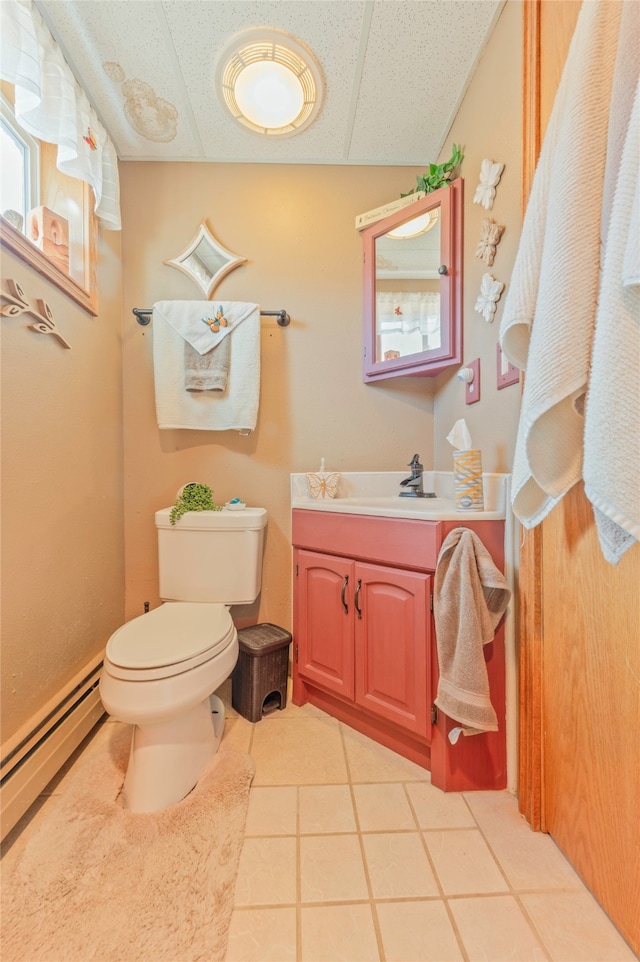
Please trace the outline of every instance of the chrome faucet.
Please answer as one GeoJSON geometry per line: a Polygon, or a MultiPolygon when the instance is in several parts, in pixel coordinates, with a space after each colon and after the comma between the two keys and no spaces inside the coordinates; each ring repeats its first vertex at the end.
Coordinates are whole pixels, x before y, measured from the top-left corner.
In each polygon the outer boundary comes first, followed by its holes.
{"type": "Polygon", "coordinates": [[[405,490],[400,492],[400,497],[425,497],[432,498],[436,497],[435,492],[424,492],[423,485],[423,465],[420,463],[419,454],[415,454],[412,459],[409,465],[411,469],[411,476],[401,481],[400,484],[405,490]]]}

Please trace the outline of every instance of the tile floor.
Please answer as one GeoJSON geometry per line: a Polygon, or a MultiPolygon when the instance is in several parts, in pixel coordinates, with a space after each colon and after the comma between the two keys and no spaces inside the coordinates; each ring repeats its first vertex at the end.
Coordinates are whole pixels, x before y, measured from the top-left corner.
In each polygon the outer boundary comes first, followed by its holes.
{"type": "MultiPolygon", "coordinates": [[[[253,725],[231,709],[229,684],[219,691],[229,708],[223,746],[249,752],[256,764],[238,876],[226,962],[447,962],[453,960],[500,962],[620,962],[637,959],[549,837],[531,832],[509,793],[444,794],[430,785],[429,773],[310,706],[298,708],[291,704],[253,725]]],[[[38,800],[7,841],[18,844],[56,793],[64,792],[64,775],[53,782],[48,794],[38,800]]]]}

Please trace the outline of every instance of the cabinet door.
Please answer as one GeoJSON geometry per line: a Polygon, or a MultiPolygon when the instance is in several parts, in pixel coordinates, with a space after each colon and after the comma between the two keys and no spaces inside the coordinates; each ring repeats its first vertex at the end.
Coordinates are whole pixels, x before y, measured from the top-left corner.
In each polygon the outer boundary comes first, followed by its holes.
{"type": "Polygon", "coordinates": [[[430,679],[430,628],[429,605],[431,579],[429,575],[373,565],[355,564],[355,624],[356,702],[373,713],[421,736],[429,735],[430,723],[428,714],[430,679]]]}
{"type": "Polygon", "coordinates": [[[295,554],[297,599],[297,620],[298,672],[304,678],[351,700],[354,698],[354,657],[352,608],[354,563],[338,557],[299,550],[295,554]]]}
{"type": "Polygon", "coordinates": [[[364,382],[404,375],[435,375],[448,366],[460,364],[462,355],[462,216],[463,181],[460,178],[363,229],[364,278],[364,382]]]}

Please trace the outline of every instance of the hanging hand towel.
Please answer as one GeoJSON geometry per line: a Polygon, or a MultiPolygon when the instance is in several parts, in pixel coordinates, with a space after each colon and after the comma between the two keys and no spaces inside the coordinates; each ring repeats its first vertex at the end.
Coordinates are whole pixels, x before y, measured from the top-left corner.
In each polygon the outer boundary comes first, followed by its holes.
{"type": "Polygon", "coordinates": [[[479,538],[470,530],[460,527],[450,532],[441,547],[436,568],[434,591],[434,611],[439,669],[439,678],[436,705],[447,715],[469,730],[465,734],[498,730],[498,719],[491,703],[488,678],[483,649],[493,638],[498,624],[507,607],[511,593],[504,577],[479,538]]]}
{"type": "Polygon", "coordinates": [[[260,315],[258,305],[244,302],[229,302],[165,301],[154,304],[153,315],[154,370],[157,422],[162,429],[237,430],[246,433],[255,429],[259,400],[260,376],[260,315]],[[224,358],[209,359],[201,364],[185,357],[185,345],[204,358],[222,348],[229,351],[228,373],[225,369],[224,358]],[[228,325],[213,323],[219,310],[228,325]],[[220,387],[222,380],[226,380],[225,388],[220,387]]]}
{"type": "Polygon", "coordinates": [[[585,418],[584,474],[585,492],[593,506],[601,547],[606,560],[614,565],[640,536],[640,391],[638,387],[637,361],[640,357],[640,278],[626,272],[625,266],[638,258],[640,227],[632,215],[640,194],[640,80],[636,84],[635,100],[628,116],[628,131],[621,158],[607,235],[585,418]]]}
{"type": "Polygon", "coordinates": [[[185,390],[190,391],[222,391],[226,389],[230,363],[230,338],[225,338],[208,352],[200,355],[186,340],[184,347],[184,362],[185,390]]]}
{"type": "Polygon", "coordinates": [[[154,310],[184,338],[185,390],[190,391],[208,390],[225,391],[230,361],[230,344],[228,337],[251,313],[257,305],[241,302],[225,302],[163,301],[154,305],[154,310]]]}
{"type": "Polygon", "coordinates": [[[536,170],[516,260],[505,303],[500,340],[505,357],[526,372],[513,471],[512,498],[514,512],[526,527],[536,526],[582,476],[583,412],[594,326],[599,273],[600,236],[599,229],[610,101],[622,4],[593,0],[582,6],[536,170]]]}

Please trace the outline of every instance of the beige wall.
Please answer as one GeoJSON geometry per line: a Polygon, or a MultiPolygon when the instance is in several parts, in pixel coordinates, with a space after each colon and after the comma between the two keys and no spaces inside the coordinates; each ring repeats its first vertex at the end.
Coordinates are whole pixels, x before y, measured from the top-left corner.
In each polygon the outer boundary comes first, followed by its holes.
{"type": "Polygon", "coordinates": [[[454,371],[439,375],[435,400],[435,464],[439,470],[451,470],[452,448],[445,440],[454,421],[464,417],[470,430],[473,446],[481,449],[484,471],[511,471],[519,409],[520,387],[515,385],[497,391],[496,349],[506,286],[492,323],[488,323],[474,309],[483,274],[487,272],[508,285],[520,234],[522,95],[521,73],[522,53],[522,7],[519,0],[509,0],[502,12],[452,127],[443,155],[449,156],[452,143],[462,144],[465,155],[461,171],[465,180],[464,227],[464,363],[480,358],[481,374],[481,401],[466,406],[464,385],[456,379],[454,371]],[[482,160],[486,158],[505,164],[492,210],[473,202],[482,160]],[[490,217],[506,229],[498,246],[493,266],[486,266],[475,254],[484,217],[490,217]]]}
{"type": "Polygon", "coordinates": [[[210,484],[219,503],[237,495],[269,510],[262,593],[258,606],[235,615],[290,626],[290,534],[289,473],[317,469],[321,456],[332,470],[400,470],[419,451],[426,467],[449,468],[452,454],[444,438],[454,420],[465,416],[489,471],[509,471],[519,403],[517,386],[497,393],[495,352],[499,320],[488,326],[473,309],[485,265],[473,257],[485,210],[471,203],[482,159],[487,156],[506,164],[493,215],[508,226],[496,259],[495,276],[508,281],[519,231],[521,6],[512,1],[506,7],[482,59],[443,153],[456,141],[465,145],[465,360],[482,357],[482,401],[466,408],[463,388],[453,372],[432,378],[402,378],[371,386],[362,384],[362,254],[354,216],[388,201],[414,185],[419,169],[303,166],[122,163],[123,208],[126,609],[127,619],[142,612],[144,603],[158,604],[155,510],[173,503],[177,489],[189,479],[210,484]],[[183,250],[204,218],[219,242],[248,261],[223,279],[213,298],[257,301],[264,309],[287,309],[293,322],[286,330],[265,318],[262,324],[262,384],[259,423],[249,439],[234,432],[159,431],[155,419],[152,361],[152,327],[141,328],[130,313],[133,307],[150,308],[157,299],[200,298],[199,289],[180,272],[162,263],[183,250]]]}
{"type": "Polygon", "coordinates": [[[416,182],[414,169],[309,166],[123,163],[122,167],[124,291],[125,487],[126,523],[127,618],[142,612],[144,600],[158,604],[155,510],[173,503],[178,486],[192,479],[210,484],[219,503],[236,496],[269,509],[262,594],[259,609],[235,614],[290,626],[290,534],[289,473],[317,469],[322,456],[332,470],[402,470],[417,450],[429,467],[433,452],[432,378],[403,378],[373,387],[362,384],[362,257],[360,236],[354,228],[355,215],[397,197],[416,182]],[[248,438],[235,432],[159,431],[155,418],[152,361],[153,328],[140,328],[130,311],[165,298],[199,298],[199,289],[179,271],[162,264],[187,246],[203,217],[220,243],[248,260],[223,279],[214,297],[256,301],[265,309],[287,309],[293,320],[288,328],[279,328],[274,319],[263,318],[261,400],[257,430],[248,438]]]}
{"type": "Polygon", "coordinates": [[[108,231],[99,240],[99,317],[93,318],[17,257],[2,248],[2,278],[16,279],[31,302],[43,297],[51,307],[58,328],[72,349],[65,350],[53,337],[28,330],[29,316],[2,319],[2,741],[8,739],[102,648],[123,617],[124,578],[122,464],[121,297],[120,235],[108,231]]]}
{"type": "Polygon", "coordinates": [[[323,455],[329,468],[340,470],[399,470],[417,450],[427,467],[449,468],[451,452],[444,438],[454,420],[465,416],[488,470],[509,470],[520,394],[517,387],[495,391],[495,350],[500,315],[488,326],[473,309],[484,265],[473,257],[485,211],[471,202],[483,157],[506,163],[492,216],[508,226],[492,272],[507,282],[519,230],[520,58],[520,2],[508,0],[442,153],[447,157],[453,140],[465,147],[465,360],[482,359],[482,401],[468,408],[454,372],[430,378],[404,378],[366,386],[361,382],[361,249],[353,218],[413,187],[418,169],[260,165],[121,164],[124,233],[101,235],[99,255],[100,317],[92,319],[22,262],[3,250],[2,276],[18,279],[30,297],[46,297],[72,350],[66,352],[51,339],[26,330],[24,320],[2,320],[3,533],[2,734],[6,739],[102,646],[123,617],[123,536],[126,544],[126,619],[142,612],[144,600],[158,604],[154,510],[173,502],[178,486],[194,478],[211,484],[219,501],[239,495],[270,510],[262,597],[255,609],[238,616],[290,625],[290,545],[289,472],[315,469],[323,455]],[[247,263],[225,278],[215,294],[226,299],[251,299],[268,309],[286,308],[293,320],[287,330],[264,318],[262,328],[262,392],[258,429],[249,439],[230,432],[159,431],[155,421],[152,368],[152,329],[138,326],[130,311],[163,298],[194,298],[200,294],[187,278],[162,263],[182,250],[204,217],[222,244],[248,258],[247,263]]]}

